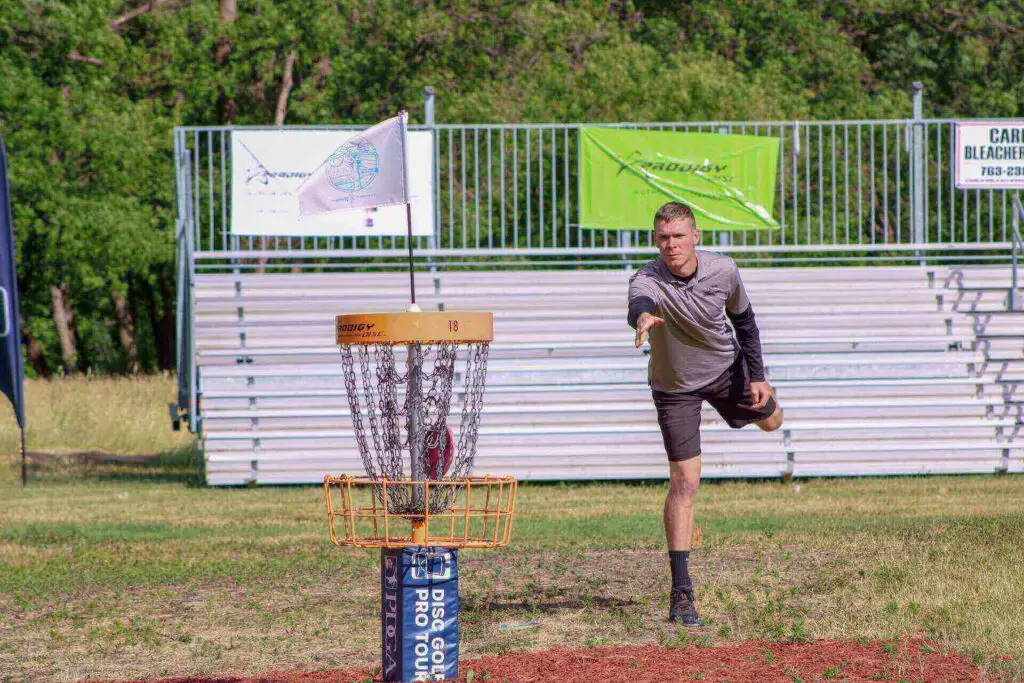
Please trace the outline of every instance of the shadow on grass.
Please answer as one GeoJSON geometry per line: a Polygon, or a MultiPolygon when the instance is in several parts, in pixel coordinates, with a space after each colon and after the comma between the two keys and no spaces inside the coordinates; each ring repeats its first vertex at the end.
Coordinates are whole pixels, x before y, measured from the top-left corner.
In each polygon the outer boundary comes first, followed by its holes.
{"type": "MultiPolygon", "coordinates": [[[[202,458],[198,441],[183,447],[152,455],[117,455],[91,451],[57,454],[41,452],[27,452],[27,471],[29,483],[56,484],[90,481],[115,481],[169,483],[178,483],[190,486],[203,486],[202,458]]],[[[14,466],[21,468],[19,463],[14,466]]]]}
{"type": "Polygon", "coordinates": [[[462,600],[462,609],[466,611],[492,612],[509,611],[534,611],[546,613],[550,613],[568,610],[578,610],[587,608],[608,609],[618,609],[633,608],[640,604],[633,600],[628,600],[598,596],[575,597],[569,596],[559,599],[540,600],[526,599],[510,599],[506,600],[496,599],[481,599],[466,595],[462,600]]]}

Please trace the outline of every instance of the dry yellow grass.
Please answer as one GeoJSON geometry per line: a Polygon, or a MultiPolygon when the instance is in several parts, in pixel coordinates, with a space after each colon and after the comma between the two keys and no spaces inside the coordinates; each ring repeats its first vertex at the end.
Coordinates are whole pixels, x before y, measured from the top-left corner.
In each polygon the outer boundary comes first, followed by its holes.
{"type": "MultiPolygon", "coordinates": [[[[187,447],[195,438],[186,431],[172,432],[167,406],[176,396],[176,381],[171,375],[141,376],[130,377],[96,377],[78,376],[49,380],[26,380],[26,449],[35,452],[62,453],[89,451],[123,455],[159,454],[187,447]]],[[[0,412],[0,453],[6,458],[17,457],[19,453],[19,434],[13,411],[6,401],[0,412]]]]}

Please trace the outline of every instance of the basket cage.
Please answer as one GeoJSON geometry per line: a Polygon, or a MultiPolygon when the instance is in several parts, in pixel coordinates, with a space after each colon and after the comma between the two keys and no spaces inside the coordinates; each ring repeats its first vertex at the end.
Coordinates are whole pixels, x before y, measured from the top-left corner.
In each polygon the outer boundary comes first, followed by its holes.
{"type": "Polygon", "coordinates": [[[459,548],[493,548],[507,545],[511,539],[518,482],[512,477],[471,477],[456,481],[380,481],[344,475],[340,477],[326,476],[324,483],[332,543],[341,546],[390,548],[414,545],[459,548]],[[437,495],[452,502],[449,507],[439,512],[394,514],[381,502],[382,498],[378,491],[384,490],[383,497],[390,500],[394,491],[403,491],[406,498],[414,498],[416,489],[425,489],[427,498],[437,495]],[[412,531],[418,527],[423,535],[417,540],[412,531]]]}
{"type": "Polygon", "coordinates": [[[357,445],[374,501],[386,514],[421,518],[452,510],[460,496],[466,495],[466,481],[472,469],[476,451],[486,375],[489,343],[485,341],[466,342],[439,341],[408,344],[366,343],[340,345],[344,377],[357,445]],[[447,485],[399,485],[404,483],[437,481],[447,485]],[[451,414],[453,392],[457,398],[456,416],[451,414]]]}

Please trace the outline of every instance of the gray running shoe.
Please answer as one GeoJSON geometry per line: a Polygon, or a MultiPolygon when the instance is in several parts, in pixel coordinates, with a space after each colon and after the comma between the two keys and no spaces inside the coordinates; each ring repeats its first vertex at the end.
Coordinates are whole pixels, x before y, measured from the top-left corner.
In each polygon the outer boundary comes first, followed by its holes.
{"type": "Polygon", "coordinates": [[[670,603],[669,622],[681,622],[682,625],[695,627],[703,625],[699,617],[694,604],[694,593],[692,588],[684,588],[680,589],[673,589],[670,598],[670,603]]]}

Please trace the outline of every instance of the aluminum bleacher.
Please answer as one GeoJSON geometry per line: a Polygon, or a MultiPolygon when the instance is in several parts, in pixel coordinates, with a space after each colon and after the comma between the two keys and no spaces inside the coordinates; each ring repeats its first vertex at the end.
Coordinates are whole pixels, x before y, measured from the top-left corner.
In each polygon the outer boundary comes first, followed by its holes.
{"type": "MultiPolygon", "coordinates": [[[[705,477],[751,477],[1024,471],[1024,436],[1020,435],[1024,388],[1024,313],[1006,311],[1009,268],[983,266],[750,268],[741,271],[759,320],[768,375],[787,414],[784,429],[768,434],[756,429],[730,430],[710,408],[702,414],[703,472],[705,477]]],[[[618,479],[667,477],[664,453],[646,380],[647,357],[634,347],[625,319],[626,287],[631,270],[601,270],[446,272],[417,274],[417,300],[423,310],[493,310],[496,338],[491,348],[487,389],[475,472],[514,475],[524,479],[618,479]]],[[[193,313],[199,400],[197,414],[209,484],[321,482],[324,473],[361,473],[334,333],[334,314],[406,309],[408,276],[400,273],[252,273],[196,274],[193,313]]],[[[461,395],[455,391],[453,413],[461,409],[461,395]]]]}

